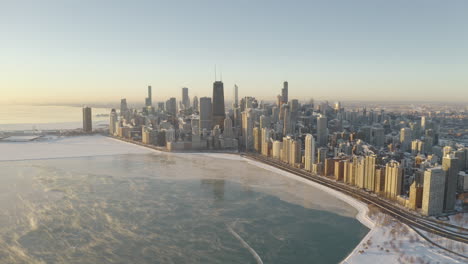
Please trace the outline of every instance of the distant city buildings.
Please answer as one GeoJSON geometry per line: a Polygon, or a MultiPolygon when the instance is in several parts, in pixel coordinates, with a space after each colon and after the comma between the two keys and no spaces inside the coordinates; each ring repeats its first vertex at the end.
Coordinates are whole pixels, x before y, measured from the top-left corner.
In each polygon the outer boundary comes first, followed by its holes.
{"type": "MultiPolygon", "coordinates": [[[[284,82],[280,93],[273,102],[263,101],[251,96],[238,98],[238,86],[234,84],[232,106],[225,110],[224,85],[221,81],[214,81],[212,97],[194,97],[191,102],[187,87],[182,88],[182,99],[178,102],[174,96],[163,102],[157,102],[157,108],[152,108],[151,87],[148,87],[148,95],[145,106],[141,111],[128,108],[126,99],[121,99],[120,114],[114,108],[110,114],[109,133],[113,136],[134,140],[170,151],[214,151],[223,150],[256,153],[286,165],[373,193],[383,199],[429,216],[452,212],[460,209],[459,197],[468,191],[468,148],[464,145],[446,139],[454,136],[443,129],[442,123],[457,128],[457,123],[445,118],[447,113],[426,113],[422,117],[420,112],[402,113],[358,106],[348,110],[340,101],[330,105],[328,101],[316,102],[312,99],[302,100],[288,98],[288,82],[284,82]]],[[[83,130],[91,131],[91,110],[83,108],[83,130]]]]}

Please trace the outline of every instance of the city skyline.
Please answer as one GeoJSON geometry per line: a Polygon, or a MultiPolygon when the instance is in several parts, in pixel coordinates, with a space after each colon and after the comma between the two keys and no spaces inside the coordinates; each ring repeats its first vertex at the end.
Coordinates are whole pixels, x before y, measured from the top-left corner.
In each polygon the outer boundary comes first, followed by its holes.
{"type": "Polygon", "coordinates": [[[141,87],[152,85],[154,98],[161,101],[179,93],[181,87],[189,87],[191,96],[210,96],[215,64],[223,75],[222,79],[228,92],[226,100],[231,100],[233,85],[239,85],[239,98],[249,95],[268,100],[275,100],[276,95],[268,92],[279,88],[283,81],[290,81],[290,98],[308,98],[338,100],[464,101],[468,96],[468,81],[464,74],[468,68],[467,35],[463,33],[468,20],[465,14],[468,6],[466,2],[454,1],[449,4],[423,1],[393,1],[388,3],[371,1],[355,1],[338,5],[319,1],[297,1],[288,5],[275,1],[253,3],[242,1],[234,3],[206,1],[194,3],[187,1],[172,3],[141,1],[137,3],[113,2],[111,6],[105,1],[97,3],[90,1],[71,2],[51,1],[31,2],[26,5],[11,2],[3,4],[0,13],[0,27],[3,32],[0,69],[3,73],[0,83],[2,91],[1,103],[106,103],[124,96],[130,101],[135,101],[146,93],[141,87]]]}

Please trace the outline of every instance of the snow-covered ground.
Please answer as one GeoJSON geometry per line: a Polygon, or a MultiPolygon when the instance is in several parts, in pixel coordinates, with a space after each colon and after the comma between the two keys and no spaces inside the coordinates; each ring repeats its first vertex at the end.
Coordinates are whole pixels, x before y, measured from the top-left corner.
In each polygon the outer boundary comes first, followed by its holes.
{"type": "Polygon", "coordinates": [[[141,154],[154,152],[151,149],[138,146],[102,136],[98,135],[94,136],[87,136],[67,137],[51,138],[39,141],[23,142],[0,142],[0,161],[28,160],[35,159],[41,159],[64,158],[90,156],[112,155],[119,154],[141,154]]]}
{"type": "MultiPolygon", "coordinates": [[[[357,219],[371,230],[363,240],[342,263],[467,263],[462,258],[452,255],[448,255],[445,251],[433,246],[411,229],[388,216],[369,209],[367,205],[353,198],[321,185],[304,179],[295,175],[258,162],[245,159],[249,163],[262,168],[313,186],[329,193],[344,201],[358,210],[357,219]]],[[[81,136],[77,137],[49,138],[42,141],[22,142],[0,142],[0,161],[61,158],[91,156],[125,154],[142,154],[155,152],[155,150],[124,142],[114,139],[98,135],[94,136],[81,136]]],[[[213,154],[175,153],[169,155],[203,155],[215,158],[241,160],[240,156],[225,154],[213,154]]],[[[468,252],[468,247],[462,244],[464,252],[468,252]]],[[[461,247],[457,243],[456,247],[461,247]]]]}

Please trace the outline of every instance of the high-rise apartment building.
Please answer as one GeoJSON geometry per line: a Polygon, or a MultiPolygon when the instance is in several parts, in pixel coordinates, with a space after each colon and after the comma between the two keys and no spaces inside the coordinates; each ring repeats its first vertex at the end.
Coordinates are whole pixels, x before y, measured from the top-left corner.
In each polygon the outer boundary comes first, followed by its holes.
{"type": "Polygon", "coordinates": [[[219,81],[215,81],[213,84],[213,99],[212,108],[213,122],[213,126],[218,125],[219,125],[222,130],[224,125],[223,123],[225,116],[224,94],[224,87],[223,82],[219,81]]]}
{"type": "Polygon", "coordinates": [[[110,135],[113,136],[117,133],[118,116],[116,110],[114,109],[112,109],[110,115],[109,132],[110,135]]]}
{"type": "Polygon", "coordinates": [[[92,131],[92,111],[90,107],[85,107],[82,109],[83,115],[83,131],[87,133],[93,132],[92,131]]]}
{"type": "Polygon", "coordinates": [[[421,210],[422,215],[437,215],[442,213],[444,209],[444,197],[445,179],[446,179],[445,172],[439,167],[427,169],[424,173],[424,183],[421,210]]]}
{"type": "Polygon", "coordinates": [[[396,199],[397,196],[401,195],[403,182],[403,169],[400,164],[399,162],[392,160],[386,164],[385,171],[385,190],[384,192],[386,197],[392,199],[396,199]]]}
{"type": "Polygon", "coordinates": [[[444,191],[445,191],[444,208],[445,211],[449,211],[454,210],[456,198],[457,185],[458,181],[458,175],[459,171],[458,166],[458,159],[452,154],[448,154],[443,157],[442,164],[442,168],[446,175],[444,191]]]}
{"type": "Polygon", "coordinates": [[[365,179],[364,188],[371,191],[375,191],[375,175],[376,159],[377,155],[372,154],[365,157],[365,179]]]}
{"type": "Polygon", "coordinates": [[[307,134],[305,138],[305,154],[304,152],[305,160],[305,169],[308,171],[312,171],[312,166],[315,162],[315,151],[316,147],[315,144],[315,140],[312,134],[307,134]]]}

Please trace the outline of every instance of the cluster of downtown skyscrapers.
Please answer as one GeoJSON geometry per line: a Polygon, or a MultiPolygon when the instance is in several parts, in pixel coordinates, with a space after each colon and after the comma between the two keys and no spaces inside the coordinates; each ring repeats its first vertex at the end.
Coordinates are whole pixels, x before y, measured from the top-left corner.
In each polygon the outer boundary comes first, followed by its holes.
{"type": "Polygon", "coordinates": [[[303,101],[288,98],[288,82],[284,82],[275,102],[264,102],[248,96],[239,99],[237,84],[233,89],[232,107],[225,107],[223,81],[214,81],[212,97],[189,98],[189,88],[182,88],[181,101],[174,98],[153,105],[151,85],[148,89],[148,96],[142,109],[129,109],[126,99],[122,99],[119,113],[114,108],[110,115],[109,133],[114,136],[151,145],[162,150],[173,151],[234,151],[256,153],[286,165],[302,169],[308,172],[330,178],[375,194],[425,215],[437,215],[454,212],[457,207],[457,195],[465,192],[468,188],[468,177],[465,172],[468,167],[468,147],[452,143],[440,144],[439,130],[443,117],[433,113],[396,113],[364,108],[345,110],[339,102],[332,105],[325,101],[316,105],[313,100],[303,101]]]}

